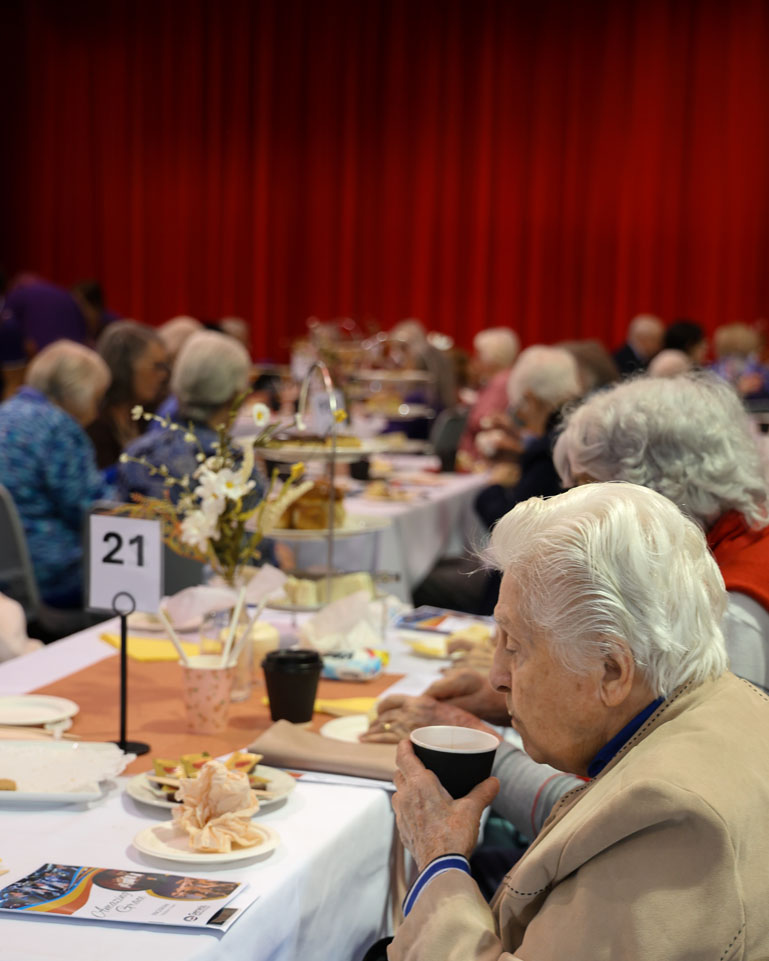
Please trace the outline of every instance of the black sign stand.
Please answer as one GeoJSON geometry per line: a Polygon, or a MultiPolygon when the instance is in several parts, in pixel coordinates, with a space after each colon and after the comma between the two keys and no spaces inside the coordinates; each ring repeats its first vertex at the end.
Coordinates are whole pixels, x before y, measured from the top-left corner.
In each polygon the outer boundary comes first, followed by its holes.
{"type": "Polygon", "coordinates": [[[127,702],[127,653],[128,635],[127,618],[135,609],[135,599],[129,592],[119,592],[113,599],[113,612],[120,617],[120,633],[121,637],[120,654],[120,739],[115,742],[123,751],[133,753],[139,756],[149,752],[150,746],[143,742],[126,740],[127,702]]]}

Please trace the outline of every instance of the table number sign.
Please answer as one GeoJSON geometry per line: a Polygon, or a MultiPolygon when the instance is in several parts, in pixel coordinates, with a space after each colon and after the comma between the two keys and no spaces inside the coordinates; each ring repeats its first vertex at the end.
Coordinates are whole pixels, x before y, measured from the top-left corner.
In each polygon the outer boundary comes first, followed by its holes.
{"type": "Polygon", "coordinates": [[[89,607],[98,610],[113,610],[117,613],[129,613],[134,610],[150,613],[158,612],[162,593],[162,557],[160,521],[93,513],[90,518],[89,545],[89,607]]]}

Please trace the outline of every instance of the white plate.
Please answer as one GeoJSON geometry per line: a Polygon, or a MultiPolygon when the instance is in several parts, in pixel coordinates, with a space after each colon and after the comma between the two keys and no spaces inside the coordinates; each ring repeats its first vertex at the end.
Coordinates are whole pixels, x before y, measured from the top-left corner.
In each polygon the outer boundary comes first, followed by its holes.
{"type": "MultiPolygon", "coordinates": [[[[277,795],[270,799],[259,799],[259,810],[257,815],[263,810],[280,802],[294,790],[296,785],[296,779],[286,772],[264,765],[257,765],[256,773],[268,779],[270,783],[267,789],[277,795]]],[[[169,809],[174,809],[180,806],[179,802],[159,798],[150,787],[146,773],[142,773],[131,778],[126,785],[126,793],[135,800],[149,805],[169,809]]]]}
{"type": "Polygon", "coordinates": [[[0,808],[22,806],[58,804],[77,804],[97,800],[105,795],[102,789],[92,792],[36,792],[0,791],[0,808]]]}
{"type": "Polygon", "coordinates": [[[65,698],[34,694],[0,696],[0,725],[41,725],[69,718],[77,714],[80,707],[74,702],[65,698]]]}
{"type": "Polygon", "coordinates": [[[369,727],[369,720],[367,714],[358,714],[339,717],[327,722],[322,726],[319,733],[323,736],[332,739],[347,742],[358,743],[359,736],[367,731],[369,727]]]}
{"type": "Polygon", "coordinates": [[[103,792],[100,784],[118,776],[134,756],[124,754],[115,744],[103,742],[65,741],[18,741],[2,740],[0,744],[0,776],[14,780],[18,786],[18,791],[0,791],[0,806],[13,806],[30,802],[43,803],[59,802],[74,803],[100,798],[103,792]]]}
{"type": "MultiPolygon", "coordinates": [[[[334,528],[333,533],[335,539],[342,539],[385,529],[391,525],[391,519],[386,517],[355,515],[347,515],[344,524],[334,528]]],[[[303,541],[323,539],[329,535],[329,529],[296,530],[290,529],[274,529],[266,533],[268,537],[274,540],[287,541],[303,541]]]]}
{"type": "Polygon", "coordinates": [[[187,834],[178,830],[175,826],[165,822],[145,828],[134,837],[133,844],[142,853],[163,859],[189,863],[206,863],[238,861],[260,856],[273,850],[280,841],[279,835],[271,828],[260,823],[259,827],[265,836],[261,843],[245,848],[240,847],[224,853],[207,853],[195,851],[190,848],[187,834]]]}

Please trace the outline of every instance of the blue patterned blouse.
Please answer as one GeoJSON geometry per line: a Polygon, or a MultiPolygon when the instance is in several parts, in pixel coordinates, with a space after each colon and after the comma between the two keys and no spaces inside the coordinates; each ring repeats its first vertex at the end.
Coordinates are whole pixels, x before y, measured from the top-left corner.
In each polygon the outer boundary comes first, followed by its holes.
{"type": "Polygon", "coordinates": [[[43,600],[51,605],[76,606],[82,593],[83,575],[82,571],[84,519],[94,500],[110,497],[111,492],[96,465],[92,443],[83,429],[71,416],[36,390],[25,386],[13,397],[0,405],[0,481],[10,492],[21,517],[37,582],[43,600]]]}

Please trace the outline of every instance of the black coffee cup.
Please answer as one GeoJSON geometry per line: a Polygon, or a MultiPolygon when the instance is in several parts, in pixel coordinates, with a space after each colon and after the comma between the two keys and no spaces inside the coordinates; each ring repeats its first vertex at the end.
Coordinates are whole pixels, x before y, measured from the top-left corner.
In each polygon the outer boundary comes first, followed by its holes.
{"type": "Polygon", "coordinates": [[[453,798],[465,797],[475,786],[491,775],[494,758],[499,741],[497,737],[489,732],[456,726],[437,725],[414,730],[410,736],[414,751],[425,767],[434,772],[441,783],[453,798]]]}
{"type": "Polygon", "coordinates": [[[269,699],[271,717],[273,721],[284,719],[294,723],[304,723],[312,719],[319,677],[323,666],[321,657],[316,650],[278,650],[269,652],[262,661],[262,665],[269,699]]]}

